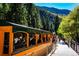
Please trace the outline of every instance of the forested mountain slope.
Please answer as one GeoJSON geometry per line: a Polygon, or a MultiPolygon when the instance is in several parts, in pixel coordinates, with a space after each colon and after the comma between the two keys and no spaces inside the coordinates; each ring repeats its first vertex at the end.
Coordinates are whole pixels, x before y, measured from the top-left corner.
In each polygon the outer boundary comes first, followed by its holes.
{"type": "Polygon", "coordinates": [[[50,12],[46,10],[42,10],[38,8],[38,7],[31,3],[26,3],[28,4],[24,3],[26,4],[22,3],[16,3],[12,4],[4,3],[2,4],[0,4],[0,20],[6,20],[12,22],[13,22],[24,25],[31,27],[38,28],[50,31],[54,31],[57,30],[58,26],[59,26],[60,20],[59,16],[50,12]]]}
{"type": "Polygon", "coordinates": [[[68,15],[70,12],[70,10],[64,9],[60,9],[53,7],[49,7],[41,6],[37,6],[38,8],[49,11],[50,12],[60,15],[68,15]]]}

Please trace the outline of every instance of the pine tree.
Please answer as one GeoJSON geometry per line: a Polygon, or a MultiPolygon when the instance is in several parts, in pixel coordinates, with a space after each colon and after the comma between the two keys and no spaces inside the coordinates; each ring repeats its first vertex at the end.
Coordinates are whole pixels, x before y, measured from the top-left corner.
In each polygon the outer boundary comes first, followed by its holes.
{"type": "Polygon", "coordinates": [[[10,5],[6,3],[1,3],[0,6],[0,20],[6,20],[6,15],[8,12],[9,10],[10,12],[10,5]]]}

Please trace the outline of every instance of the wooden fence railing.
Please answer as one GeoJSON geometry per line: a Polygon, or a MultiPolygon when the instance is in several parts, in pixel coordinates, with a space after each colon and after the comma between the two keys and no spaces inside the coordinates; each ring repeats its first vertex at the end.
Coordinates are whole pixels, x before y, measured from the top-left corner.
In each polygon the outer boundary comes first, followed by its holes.
{"type": "Polygon", "coordinates": [[[79,43],[73,40],[71,40],[68,44],[71,48],[79,54],[79,43]]]}

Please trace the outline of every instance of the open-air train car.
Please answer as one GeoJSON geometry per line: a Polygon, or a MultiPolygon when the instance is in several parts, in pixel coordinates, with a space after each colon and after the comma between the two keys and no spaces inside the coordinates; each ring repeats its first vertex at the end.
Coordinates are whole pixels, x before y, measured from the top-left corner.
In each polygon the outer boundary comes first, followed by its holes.
{"type": "Polygon", "coordinates": [[[49,54],[52,49],[53,44],[54,44],[52,40],[53,40],[53,34],[52,33],[48,31],[35,28],[29,27],[22,25],[10,22],[3,20],[4,21],[0,20],[0,56],[26,56],[24,55],[29,56],[43,56],[49,54]]]}

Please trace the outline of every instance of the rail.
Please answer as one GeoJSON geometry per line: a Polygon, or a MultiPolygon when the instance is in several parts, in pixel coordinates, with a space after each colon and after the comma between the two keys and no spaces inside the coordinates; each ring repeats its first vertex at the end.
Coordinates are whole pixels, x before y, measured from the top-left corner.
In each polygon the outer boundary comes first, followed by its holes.
{"type": "Polygon", "coordinates": [[[72,39],[69,43],[68,41],[68,44],[73,50],[79,54],[79,43],[73,40],[72,39]]]}

